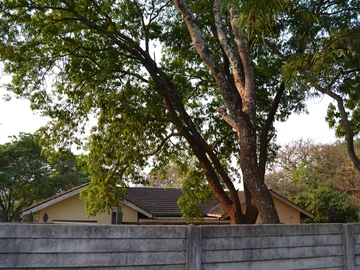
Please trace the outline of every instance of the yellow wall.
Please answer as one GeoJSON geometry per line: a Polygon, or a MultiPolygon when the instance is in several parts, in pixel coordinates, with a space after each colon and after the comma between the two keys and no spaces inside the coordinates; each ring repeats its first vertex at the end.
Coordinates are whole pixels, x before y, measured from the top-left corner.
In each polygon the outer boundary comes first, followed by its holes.
{"type": "Polygon", "coordinates": [[[134,223],[138,222],[138,212],[135,210],[125,205],[122,205],[122,209],[121,210],[123,213],[123,222],[129,222],[134,223]]]}
{"type": "MultiPolygon", "coordinates": [[[[284,224],[300,224],[300,212],[286,204],[276,198],[272,197],[278,214],[280,219],[280,222],[284,224]]],[[[256,222],[258,224],[262,223],[260,216],[258,216],[258,218],[256,222]]]]}
{"type": "MultiPolygon", "coordinates": [[[[111,224],[111,216],[107,213],[98,214],[94,217],[87,217],[85,213],[85,207],[83,202],[79,198],[79,193],[73,196],[63,200],[39,211],[37,216],[38,222],[43,222],[43,216],[46,212],[48,216],[48,222],[59,221],[86,222],[92,222],[99,224],[111,224]]],[[[137,222],[138,216],[138,212],[124,205],[122,208],[123,214],[123,222],[137,222]]]]}
{"type": "Polygon", "coordinates": [[[43,222],[43,216],[46,212],[48,216],[48,222],[59,221],[67,221],[80,222],[93,221],[99,224],[111,224],[111,218],[109,214],[105,213],[100,214],[94,217],[87,218],[85,211],[85,207],[83,202],[79,198],[79,194],[75,194],[77,195],[72,196],[50,206],[43,209],[38,212],[38,216],[39,222],[43,222]]]}

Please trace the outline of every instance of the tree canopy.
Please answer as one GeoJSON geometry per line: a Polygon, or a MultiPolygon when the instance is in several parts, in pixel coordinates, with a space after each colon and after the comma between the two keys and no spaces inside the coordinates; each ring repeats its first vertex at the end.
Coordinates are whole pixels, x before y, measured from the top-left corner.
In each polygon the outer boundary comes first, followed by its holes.
{"type": "Polygon", "coordinates": [[[36,136],[31,134],[20,133],[18,137],[13,136],[11,142],[0,145],[0,215],[3,221],[19,220],[21,209],[34,203],[52,196],[78,185],[89,181],[89,176],[82,171],[77,165],[77,161],[75,157],[71,152],[65,151],[57,153],[57,157],[53,156],[51,163],[45,156],[41,155],[42,149],[36,142],[36,136]]]}
{"type": "MultiPolygon", "coordinates": [[[[15,94],[30,99],[34,108],[53,119],[42,132],[42,137],[49,147],[68,147],[73,143],[82,143],[79,138],[85,131],[89,119],[96,119],[86,146],[89,151],[89,170],[92,176],[91,185],[83,194],[90,213],[104,210],[119,199],[115,186],[126,186],[129,182],[142,183],[144,179],[144,168],[165,169],[168,163],[185,168],[189,160],[197,159],[197,165],[191,166],[193,186],[183,190],[200,194],[205,182],[235,223],[255,223],[258,211],[264,223],[279,223],[278,217],[270,194],[264,182],[266,163],[275,152],[274,138],[276,134],[273,124],[274,120],[284,121],[292,112],[304,112],[306,99],[314,93],[307,87],[310,83],[306,76],[299,77],[300,83],[292,82],[303,68],[294,61],[299,42],[309,49],[322,43],[321,38],[310,41],[315,32],[308,33],[308,39],[301,38],[302,29],[308,26],[303,16],[310,14],[306,7],[317,4],[313,1],[301,1],[297,4],[289,1],[270,1],[268,5],[255,4],[259,1],[197,1],[193,4],[178,0],[170,1],[119,1],[81,0],[77,1],[5,0],[0,4],[0,59],[5,65],[4,70],[14,76],[12,82],[7,88],[15,94]],[[247,201],[246,212],[242,212],[237,192],[232,183],[243,179],[247,201]]],[[[327,6],[320,1],[327,11],[338,8],[345,9],[342,3],[327,6]]],[[[358,17],[354,17],[345,23],[352,29],[358,24],[358,17]]],[[[306,57],[308,50],[299,50],[299,57],[306,57]]],[[[338,65],[345,65],[347,59],[342,59],[338,65]]],[[[329,21],[318,21],[322,27],[329,21]]],[[[187,196],[190,200],[202,196],[187,196]]],[[[320,76],[311,72],[310,77],[320,76]]],[[[352,3],[355,13],[358,8],[352,3]]]]}

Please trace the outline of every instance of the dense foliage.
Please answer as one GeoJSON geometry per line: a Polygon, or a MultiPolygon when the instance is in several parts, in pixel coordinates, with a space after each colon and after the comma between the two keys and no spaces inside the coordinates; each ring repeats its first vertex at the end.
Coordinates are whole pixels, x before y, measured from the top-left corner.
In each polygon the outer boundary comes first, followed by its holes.
{"type": "Polygon", "coordinates": [[[11,142],[0,145],[0,215],[2,221],[7,221],[20,220],[20,213],[23,208],[41,200],[49,197],[78,185],[89,181],[89,176],[82,171],[77,165],[76,157],[68,151],[62,152],[58,152],[57,155],[52,157],[51,163],[45,156],[41,155],[42,149],[36,142],[36,136],[31,134],[20,133],[18,137],[13,136],[11,142]]]}

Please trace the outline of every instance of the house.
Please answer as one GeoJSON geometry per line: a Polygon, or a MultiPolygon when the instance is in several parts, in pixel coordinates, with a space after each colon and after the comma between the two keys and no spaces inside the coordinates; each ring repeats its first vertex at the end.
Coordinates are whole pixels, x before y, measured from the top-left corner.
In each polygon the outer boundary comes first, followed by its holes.
{"type": "MultiPolygon", "coordinates": [[[[181,189],[175,188],[143,187],[129,187],[124,199],[121,203],[121,209],[113,207],[111,213],[103,213],[93,217],[86,217],[84,204],[79,198],[79,193],[89,184],[83,184],[25,208],[22,212],[23,216],[31,215],[35,214],[34,222],[71,223],[117,224],[186,224],[186,220],[182,219],[182,214],[177,205],[177,200],[182,196],[181,189]]],[[[281,222],[288,224],[300,223],[300,215],[313,218],[312,214],[297,206],[275,192],[270,191],[280,218],[281,222]]],[[[209,224],[230,224],[231,222],[228,215],[222,209],[217,201],[214,198],[211,202],[198,206],[203,214],[203,219],[202,223],[209,224]]],[[[244,202],[244,194],[239,190],[240,201],[244,202]]],[[[260,218],[257,223],[261,223],[260,218]]]]}

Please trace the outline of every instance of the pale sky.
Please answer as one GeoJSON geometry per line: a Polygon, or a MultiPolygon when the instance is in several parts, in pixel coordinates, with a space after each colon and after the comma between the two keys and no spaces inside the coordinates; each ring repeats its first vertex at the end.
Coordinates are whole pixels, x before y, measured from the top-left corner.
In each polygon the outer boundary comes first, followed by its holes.
{"type": "MultiPolygon", "coordinates": [[[[310,138],[319,143],[331,143],[337,141],[334,135],[334,131],[329,129],[325,120],[327,104],[332,100],[328,97],[324,97],[307,102],[309,115],[292,115],[286,123],[277,123],[276,126],[278,130],[278,142],[281,144],[285,144],[291,141],[301,138],[307,139],[310,138]]],[[[9,136],[16,135],[20,132],[34,133],[39,127],[46,124],[47,120],[33,113],[30,108],[30,101],[14,99],[6,103],[3,99],[5,92],[4,88],[0,88],[0,144],[10,141],[9,136]]],[[[0,86],[4,81],[4,77],[2,81],[0,78],[0,86]]]]}
{"type": "Polygon", "coordinates": [[[32,112],[30,108],[30,102],[26,100],[22,100],[13,98],[12,100],[8,102],[4,101],[5,89],[1,85],[10,82],[10,77],[0,74],[0,145],[10,141],[9,136],[18,135],[20,132],[33,133],[42,126],[46,124],[47,120],[32,112]]]}
{"type": "Polygon", "coordinates": [[[329,103],[333,101],[330,97],[324,95],[324,97],[311,100],[307,101],[307,107],[309,114],[291,115],[287,121],[283,123],[275,123],[278,133],[278,139],[277,139],[280,144],[285,144],[291,141],[296,140],[301,138],[306,139],[313,139],[317,143],[334,143],[337,139],[335,136],[335,131],[330,129],[325,119],[327,112],[327,107],[329,103]]]}

